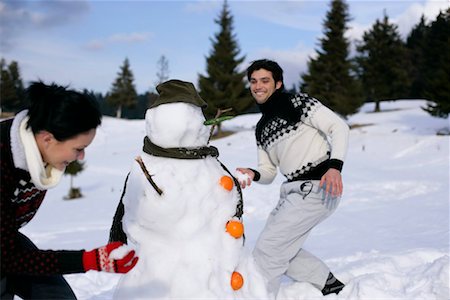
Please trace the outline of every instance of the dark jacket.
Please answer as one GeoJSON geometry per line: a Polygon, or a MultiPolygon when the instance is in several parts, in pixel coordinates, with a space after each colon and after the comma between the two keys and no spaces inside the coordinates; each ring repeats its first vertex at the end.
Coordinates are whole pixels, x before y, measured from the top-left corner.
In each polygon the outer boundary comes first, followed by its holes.
{"type": "Polygon", "coordinates": [[[46,194],[46,190],[39,190],[32,182],[29,172],[15,167],[14,165],[11,147],[11,129],[13,118],[0,122],[0,148],[1,158],[0,162],[1,168],[0,195],[0,214],[1,230],[0,234],[1,272],[1,277],[14,274],[37,275],[47,275],[77,273],[84,272],[82,257],[83,251],[68,251],[36,250],[24,249],[19,242],[19,229],[27,223],[33,218],[41,204],[46,194]]]}

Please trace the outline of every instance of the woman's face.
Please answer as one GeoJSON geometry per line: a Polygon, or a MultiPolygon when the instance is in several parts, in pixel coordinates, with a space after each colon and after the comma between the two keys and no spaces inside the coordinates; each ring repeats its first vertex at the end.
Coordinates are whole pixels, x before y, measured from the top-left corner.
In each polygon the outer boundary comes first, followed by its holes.
{"type": "Polygon", "coordinates": [[[63,171],[70,162],[77,160],[83,160],[85,155],[85,149],[93,140],[96,133],[96,129],[92,129],[90,130],[79,134],[70,139],[61,142],[61,141],[56,140],[52,134],[47,132],[42,134],[48,134],[43,138],[43,142],[39,148],[44,162],[49,164],[55,168],[63,171]]]}

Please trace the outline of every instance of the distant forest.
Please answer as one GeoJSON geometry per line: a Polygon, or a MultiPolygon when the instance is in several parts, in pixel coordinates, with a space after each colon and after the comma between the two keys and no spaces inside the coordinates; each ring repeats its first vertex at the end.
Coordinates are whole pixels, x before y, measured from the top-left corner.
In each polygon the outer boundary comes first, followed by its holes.
{"type": "MultiPolygon", "coordinates": [[[[423,17],[411,30],[404,40],[400,35],[397,25],[391,22],[386,13],[372,25],[354,45],[345,36],[350,19],[348,2],[342,0],[330,0],[329,9],[323,21],[323,35],[318,41],[318,48],[314,57],[309,59],[307,72],[299,75],[298,85],[289,88],[290,92],[302,91],[319,100],[345,118],[358,111],[362,104],[369,101],[375,103],[374,111],[379,111],[382,101],[401,99],[426,99],[429,104],[424,109],[434,116],[447,117],[450,111],[450,8],[439,13],[435,20],[427,20],[423,17]],[[356,51],[351,57],[350,50],[353,45],[356,51]]],[[[212,49],[206,58],[207,68],[206,74],[199,74],[197,85],[200,94],[208,104],[208,109],[204,113],[207,118],[214,117],[218,111],[226,111],[229,116],[259,111],[250,94],[245,72],[238,72],[246,55],[241,55],[237,35],[234,31],[233,15],[225,0],[214,22],[219,25],[219,29],[212,39],[212,49]]],[[[127,58],[125,58],[109,91],[104,95],[95,91],[88,91],[95,95],[99,102],[103,114],[119,118],[136,119],[143,119],[148,106],[159,96],[154,93],[137,94],[134,84],[134,74],[127,58]]],[[[1,69],[0,94],[1,113],[11,115],[27,107],[26,90],[20,72],[19,62],[13,60],[8,62],[1,57],[0,64],[1,69]]],[[[163,82],[169,78],[168,73],[169,60],[164,55],[158,60],[157,83],[163,82]]]]}

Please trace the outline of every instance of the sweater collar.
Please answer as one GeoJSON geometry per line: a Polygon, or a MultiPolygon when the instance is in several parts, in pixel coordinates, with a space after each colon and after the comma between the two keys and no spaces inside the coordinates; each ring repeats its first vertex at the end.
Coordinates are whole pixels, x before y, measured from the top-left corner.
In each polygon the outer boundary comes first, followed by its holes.
{"type": "Polygon", "coordinates": [[[292,94],[282,91],[278,89],[268,98],[266,102],[262,104],[258,104],[260,110],[265,117],[279,117],[286,120],[290,122],[294,122],[294,123],[299,121],[299,114],[295,109],[293,104],[291,100],[293,96],[292,94]]]}
{"type": "Polygon", "coordinates": [[[284,93],[278,89],[267,99],[267,101],[262,104],[258,104],[259,107],[261,112],[266,115],[271,114],[275,113],[274,112],[279,110],[282,101],[283,97],[282,97],[284,93]],[[278,100],[281,99],[281,101],[278,100]]]}
{"type": "Polygon", "coordinates": [[[12,122],[12,125],[10,131],[10,137],[11,149],[14,165],[15,167],[23,170],[28,171],[28,167],[26,163],[25,152],[24,147],[21,141],[19,131],[20,126],[22,122],[27,116],[27,110],[24,110],[18,113],[17,113],[12,122]]]}

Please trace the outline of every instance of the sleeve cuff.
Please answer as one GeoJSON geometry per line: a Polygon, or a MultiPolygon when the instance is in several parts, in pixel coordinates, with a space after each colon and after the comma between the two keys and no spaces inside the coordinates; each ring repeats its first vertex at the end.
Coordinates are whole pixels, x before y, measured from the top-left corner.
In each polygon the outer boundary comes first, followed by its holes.
{"type": "Polygon", "coordinates": [[[83,265],[83,255],[84,251],[60,250],[62,251],[58,251],[60,256],[60,261],[62,272],[65,274],[80,273],[84,273],[85,271],[83,265]]]}
{"type": "Polygon", "coordinates": [[[251,168],[248,168],[253,171],[255,175],[253,179],[253,181],[259,181],[261,177],[261,174],[257,171],[251,168]]]}
{"type": "Polygon", "coordinates": [[[343,167],[343,161],[338,159],[330,159],[329,164],[329,168],[337,169],[337,170],[341,172],[343,167]]]}

